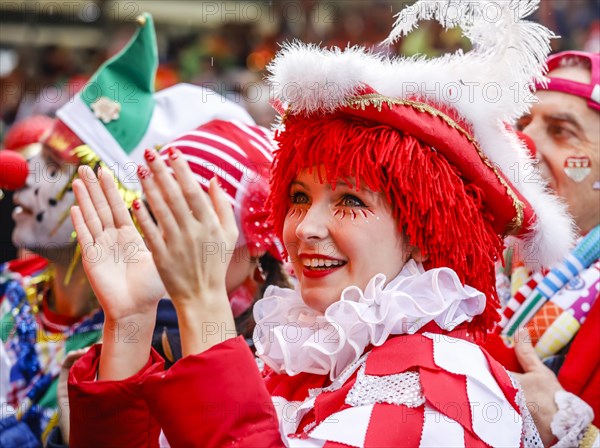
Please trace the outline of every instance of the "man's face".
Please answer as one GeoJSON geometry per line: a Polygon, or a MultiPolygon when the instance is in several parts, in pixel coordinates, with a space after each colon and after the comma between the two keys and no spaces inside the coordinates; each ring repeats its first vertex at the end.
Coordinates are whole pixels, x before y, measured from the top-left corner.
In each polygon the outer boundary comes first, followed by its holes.
{"type": "MultiPolygon", "coordinates": [[[[589,108],[586,100],[580,97],[560,92],[550,91],[541,91],[537,93],[540,102],[532,107],[530,115],[522,117],[517,124],[517,128],[532,138],[536,144],[540,173],[548,181],[550,186],[567,202],[569,209],[582,233],[586,233],[600,223],[600,191],[592,189],[594,182],[600,181],[600,113],[589,108]],[[581,168],[564,169],[567,165],[588,160],[592,163],[589,172],[581,168]],[[577,178],[584,175],[583,179],[577,178]]],[[[553,70],[548,76],[552,78],[556,77],[589,84],[591,78],[589,71],[579,67],[564,67],[553,70]]]]}
{"type": "Polygon", "coordinates": [[[71,238],[73,227],[68,213],[75,200],[73,192],[69,189],[60,197],[60,193],[64,190],[76,169],[76,165],[64,163],[52,153],[52,151],[45,146],[41,152],[29,159],[29,173],[24,187],[16,192],[13,198],[16,207],[13,213],[15,228],[12,236],[13,242],[16,246],[31,250],[44,256],[73,245],[71,238]]]}

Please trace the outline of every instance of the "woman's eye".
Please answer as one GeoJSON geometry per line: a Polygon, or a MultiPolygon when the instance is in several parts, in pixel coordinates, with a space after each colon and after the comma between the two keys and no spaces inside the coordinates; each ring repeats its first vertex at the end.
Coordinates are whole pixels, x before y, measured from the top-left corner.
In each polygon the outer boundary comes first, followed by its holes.
{"type": "Polygon", "coordinates": [[[297,193],[292,193],[290,196],[290,200],[292,204],[308,204],[309,200],[308,196],[304,193],[300,192],[295,192],[297,193]]]}
{"type": "Polygon", "coordinates": [[[363,201],[360,200],[360,199],[353,195],[346,195],[342,198],[341,203],[342,206],[351,207],[364,207],[366,206],[363,201]]]}

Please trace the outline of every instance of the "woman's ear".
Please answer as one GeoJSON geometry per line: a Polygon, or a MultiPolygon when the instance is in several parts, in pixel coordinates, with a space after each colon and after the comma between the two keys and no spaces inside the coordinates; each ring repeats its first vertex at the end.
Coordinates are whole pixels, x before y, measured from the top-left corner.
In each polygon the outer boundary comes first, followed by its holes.
{"type": "Polygon", "coordinates": [[[416,246],[411,246],[411,253],[410,258],[412,258],[415,262],[420,263],[427,261],[429,257],[422,254],[421,249],[416,246]]]}

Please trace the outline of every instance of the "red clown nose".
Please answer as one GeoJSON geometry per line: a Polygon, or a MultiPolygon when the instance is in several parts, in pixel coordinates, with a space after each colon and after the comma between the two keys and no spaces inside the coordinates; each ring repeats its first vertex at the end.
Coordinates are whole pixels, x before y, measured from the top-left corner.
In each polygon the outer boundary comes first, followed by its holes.
{"type": "Polygon", "coordinates": [[[13,190],[18,190],[24,186],[28,175],[28,162],[18,153],[11,150],[2,150],[0,153],[0,189],[13,190]]]}
{"type": "Polygon", "coordinates": [[[535,144],[533,140],[528,135],[523,133],[524,132],[516,131],[517,136],[524,142],[531,155],[532,158],[535,158],[537,153],[537,149],[535,144]]]}

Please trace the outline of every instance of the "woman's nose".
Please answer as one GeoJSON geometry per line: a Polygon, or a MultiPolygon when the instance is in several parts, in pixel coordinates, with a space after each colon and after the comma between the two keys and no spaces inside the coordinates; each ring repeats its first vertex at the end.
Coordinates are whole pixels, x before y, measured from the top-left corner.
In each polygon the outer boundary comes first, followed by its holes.
{"type": "Polygon", "coordinates": [[[328,208],[325,204],[313,203],[308,209],[296,229],[296,234],[299,239],[306,241],[314,241],[321,240],[327,237],[329,232],[328,227],[331,216],[328,208]]]}

